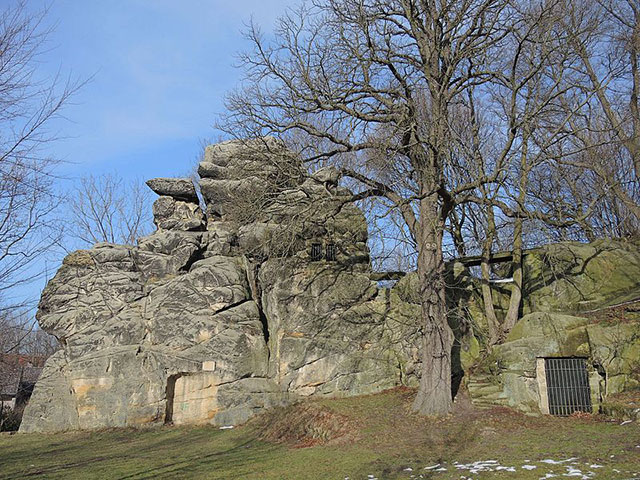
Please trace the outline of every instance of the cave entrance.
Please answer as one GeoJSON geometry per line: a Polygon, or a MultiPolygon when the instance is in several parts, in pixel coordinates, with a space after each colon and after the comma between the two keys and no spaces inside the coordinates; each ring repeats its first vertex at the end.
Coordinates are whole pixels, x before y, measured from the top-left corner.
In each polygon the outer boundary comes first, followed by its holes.
{"type": "Polygon", "coordinates": [[[169,424],[173,423],[174,409],[175,391],[175,387],[177,379],[181,377],[181,373],[176,375],[172,375],[167,378],[166,395],[166,405],[165,420],[165,424],[169,424]]]}
{"type": "Polygon", "coordinates": [[[552,415],[565,416],[570,415],[575,412],[592,412],[591,393],[586,358],[580,357],[548,357],[538,359],[538,367],[537,371],[541,400],[541,410],[552,415]]]}

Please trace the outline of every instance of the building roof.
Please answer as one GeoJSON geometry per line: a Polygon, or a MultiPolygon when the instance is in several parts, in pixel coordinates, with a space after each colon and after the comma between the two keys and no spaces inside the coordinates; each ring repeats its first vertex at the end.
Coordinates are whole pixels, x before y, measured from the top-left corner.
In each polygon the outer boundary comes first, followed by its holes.
{"type": "Polygon", "coordinates": [[[0,395],[5,396],[15,397],[19,390],[21,375],[21,368],[16,368],[12,366],[4,365],[0,363],[0,395]]]}
{"type": "Polygon", "coordinates": [[[9,354],[11,355],[0,355],[0,395],[4,396],[15,397],[24,386],[26,384],[34,385],[42,371],[43,357],[9,354]]]}
{"type": "Polygon", "coordinates": [[[36,355],[14,354],[0,354],[0,364],[11,365],[15,365],[39,367],[43,367],[46,360],[46,356],[36,355]]]}

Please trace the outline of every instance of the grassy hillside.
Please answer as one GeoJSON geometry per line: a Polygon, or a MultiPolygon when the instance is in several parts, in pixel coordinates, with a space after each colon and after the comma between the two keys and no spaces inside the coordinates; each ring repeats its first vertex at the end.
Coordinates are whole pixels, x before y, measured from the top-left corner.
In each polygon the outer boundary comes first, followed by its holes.
{"type": "Polygon", "coordinates": [[[568,418],[530,417],[505,409],[475,410],[463,400],[457,402],[455,414],[441,420],[418,417],[409,412],[414,391],[394,390],[371,396],[318,401],[275,410],[241,427],[224,430],[213,427],[166,427],[142,430],[124,429],[51,435],[0,435],[0,479],[30,478],[65,479],[145,479],[166,478],[292,480],[317,479],[407,479],[414,478],[445,479],[478,478],[537,479],[552,473],[562,478],[564,474],[582,478],[621,479],[640,478],[640,426],[635,422],[623,424],[588,415],[568,418]]]}

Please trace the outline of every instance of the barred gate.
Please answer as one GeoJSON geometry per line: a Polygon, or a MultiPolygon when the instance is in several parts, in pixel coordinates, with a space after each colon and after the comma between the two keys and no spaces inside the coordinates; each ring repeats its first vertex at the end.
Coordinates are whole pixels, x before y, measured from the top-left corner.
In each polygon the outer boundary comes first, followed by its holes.
{"type": "Polygon", "coordinates": [[[550,414],[555,415],[566,416],[578,411],[592,413],[592,407],[589,380],[585,358],[545,358],[545,369],[549,410],[550,414]]]}

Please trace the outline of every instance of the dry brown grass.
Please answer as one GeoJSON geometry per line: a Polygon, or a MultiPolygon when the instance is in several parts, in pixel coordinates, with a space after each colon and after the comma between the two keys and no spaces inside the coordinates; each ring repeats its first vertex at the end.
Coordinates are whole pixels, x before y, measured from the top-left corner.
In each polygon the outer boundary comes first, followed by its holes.
{"type": "Polygon", "coordinates": [[[261,416],[252,421],[249,426],[255,428],[259,439],[296,448],[302,448],[320,445],[335,444],[357,440],[357,425],[348,417],[335,412],[326,407],[319,404],[311,403],[299,403],[291,406],[276,408],[268,415],[261,416]]]}

